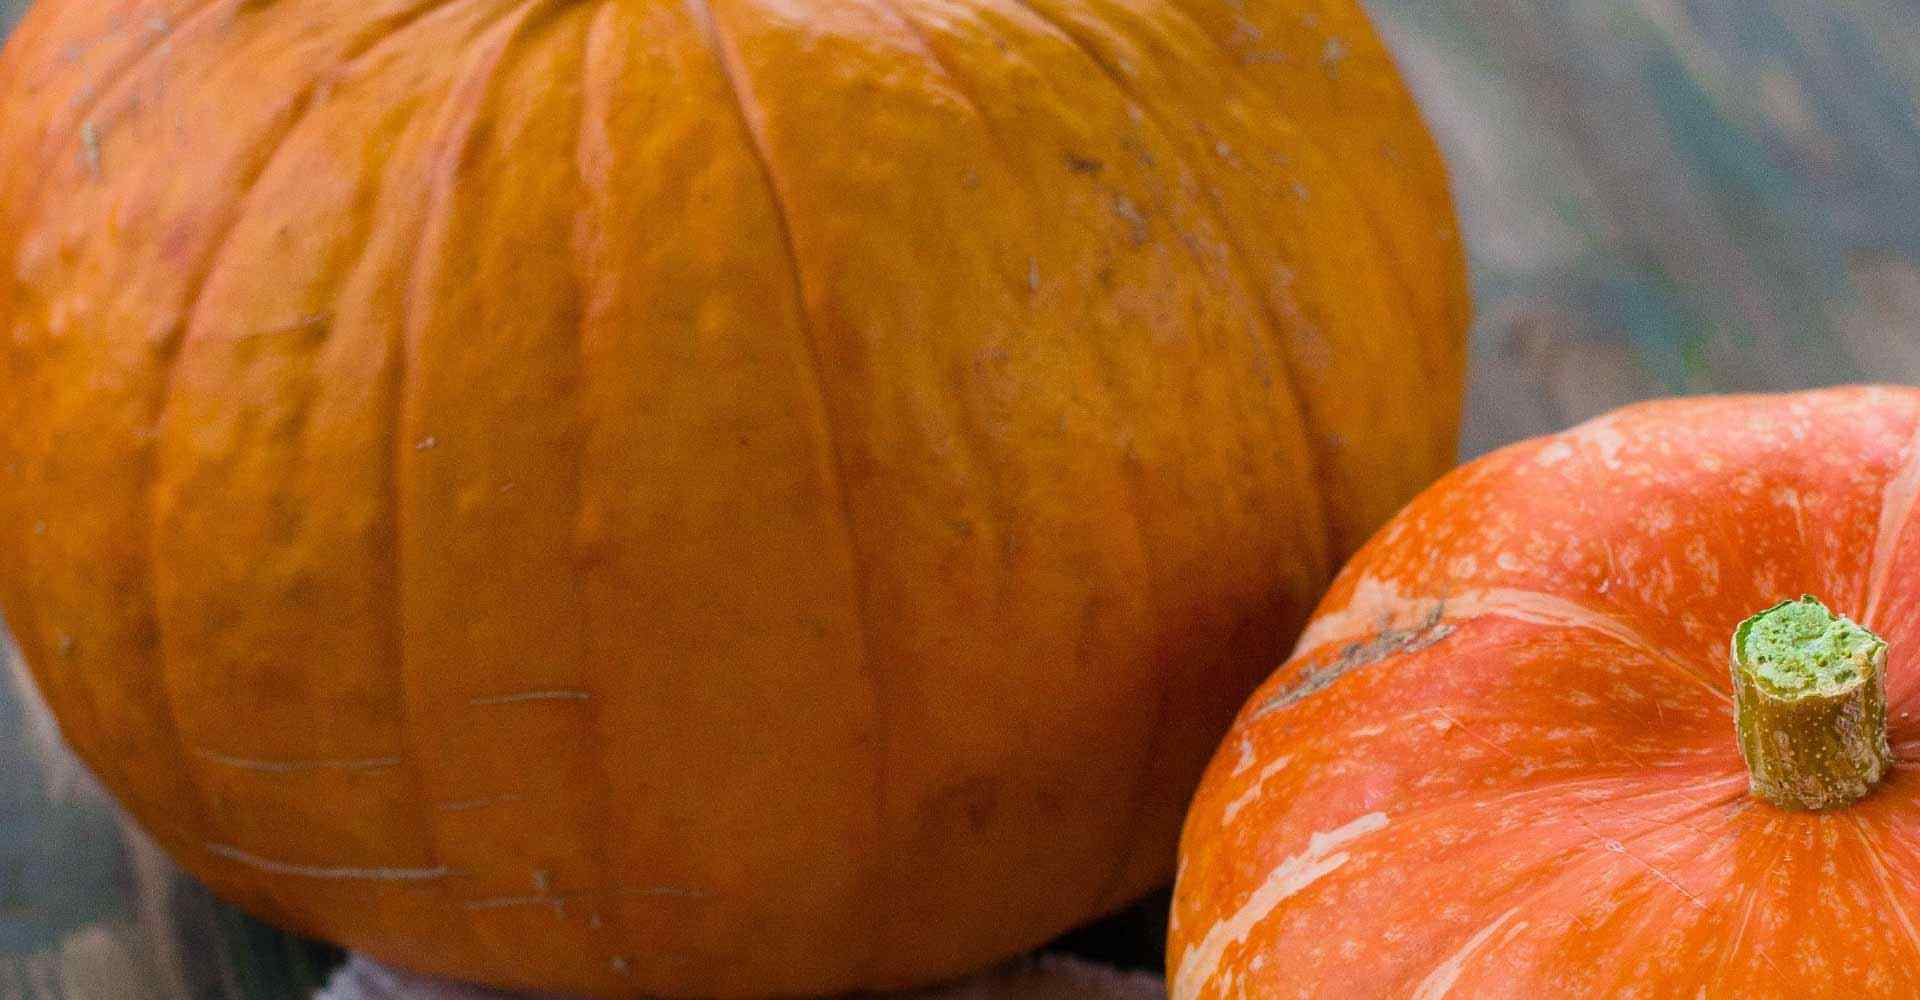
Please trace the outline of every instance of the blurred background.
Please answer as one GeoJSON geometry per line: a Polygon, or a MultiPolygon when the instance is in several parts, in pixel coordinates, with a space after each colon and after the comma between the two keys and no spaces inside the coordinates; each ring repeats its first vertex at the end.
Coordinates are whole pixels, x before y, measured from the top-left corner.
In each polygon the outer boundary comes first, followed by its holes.
{"type": "MultiPolygon", "coordinates": [[[[1914,382],[1920,372],[1920,115],[1920,23],[1909,0],[1692,2],[1684,0],[1372,0],[1370,5],[1448,155],[1472,259],[1477,312],[1463,456],[1562,427],[1635,399],[1671,394],[1782,389],[1862,380],[1914,382]]],[[[0,998],[257,998],[299,996],[336,957],[221,909],[118,823],[111,806],[60,753],[13,669],[0,682],[0,998]]],[[[1070,950],[1142,966],[1158,961],[1158,900],[1064,943],[1070,950]]],[[[18,21],[27,0],[0,0],[0,35],[18,21]]]]}

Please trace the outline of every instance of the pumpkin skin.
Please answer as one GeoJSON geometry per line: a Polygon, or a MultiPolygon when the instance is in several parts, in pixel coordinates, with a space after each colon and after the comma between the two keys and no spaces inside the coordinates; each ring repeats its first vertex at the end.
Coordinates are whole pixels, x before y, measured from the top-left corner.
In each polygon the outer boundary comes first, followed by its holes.
{"type": "Polygon", "coordinates": [[[415,969],[498,984],[614,995],[790,995],[929,981],[1026,949],[1167,879],[1185,801],[1218,737],[1347,552],[1451,461],[1467,313],[1462,262],[1437,155],[1362,13],[1344,0],[1232,9],[1198,0],[526,2],[487,0],[40,0],[0,60],[0,330],[0,602],[69,740],[155,837],[221,895],[273,921],[415,969]]]}
{"type": "Polygon", "coordinates": [[[1173,998],[1340,996],[1906,997],[1920,990],[1920,782],[1913,756],[1920,747],[1920,577],[1902,570],[1920,559],[1920,391],[1853,387],[1800,395],[1668,401],[1629,408],[1564,433],[1516,445],[1452,472],[1382,530],[1340,575],[1287,662],[1251,699],[1211,765],[1186,822],[1168,953],[1173,998]],[[1889,641],[1886,684],[1893,771],[1860,802],[1820,813],[1780,809],[1751,795],[1731,716],[1729,642],[1735,626],[1782,595],[1818,594],[1889,641]]]}

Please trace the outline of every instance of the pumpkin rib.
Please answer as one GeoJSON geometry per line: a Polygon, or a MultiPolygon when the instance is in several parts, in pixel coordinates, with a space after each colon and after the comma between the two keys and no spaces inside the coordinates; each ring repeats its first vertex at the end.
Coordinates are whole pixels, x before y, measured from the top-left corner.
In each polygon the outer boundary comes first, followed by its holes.
{"type": "MultiPolygon", "coordinates": [[[[765,136],[763,116],[756,112],[737,49],[710,0],[685,0],[711,52],[745,136],[744,149],[754,161],[765,185],[792,280],[792,288],[809,377],[832,460],[833,483],[852,577],[850,607],[858,627],[860,659],[871,688],[874,707],[874,815],[877,843],[890,844],[888,764],[893,740],[889,725],[889,685],[871,660],[873,626],[865,591],[868,579],[865,554],[858,542],[854,509],[849,495],[846,458],[837,433],[826,387],[816,326],[809,307],[789,208],[782,194],[765,136]]],[[[860,976],[885,961],[887,932],[891,925],[892,876],[885,861],[873,867],[873,919],[870,930],[871,950],[860,976]]]]}
{"type": "MultiPolygon", "coordinates": [[[[111,96],[115,96],[153,56],[165,50],[176,34],[196,24],[201,16],[208,14],[220,5],[221,0],[199,0],[199,5],[177,20],[163,33],[155,33],[145,46],[136,48],[117,64],[109,68],[77,104],[71,105],[71,117],[62,128],[53,121],[47,122],[47,137],[58,136],[57,141],[44,142],[37,153],[49,158],[73,141],[96,110],[111,96]]],[[[40,169],[25,172],[29,179],[24,196],[19,199],[23,215],[34,216],[31,208],[39,199],[41,190],[54,173],[49,162],[40,165],[40,169]]],[[[39,684],[46,690],[50,704],[74,704],[65,697],[56,671],[39,671],[39,684]]],[[[39,645],[38,637],[16,620],[14,630],[21,636],[18,640],[24,648],[39,645]]],[[[35,655],[31,662],[45,662],[44,656],[35,655]]],[[[83,759],[91,756],[87,751],[76,749],[83,759]]],[[[89,760],[90,765],[102,771],[101,764],[89,760]]],[[[16,619],[27,618],[16,609],[16,619]]],[[[174,743],[184,745],[184,741],[176,737],[174,743]]]]}
{"type": "MultiPolygon", "coordinates": [[[[221,6],[224,0],[196,0],[199,4],[171,23],[165,32],[155,32],[146,46],[131,53],[123,62],[107,69],[103,79],[95,83],[86,97],[75,106],[67,127],[55,127],[50,121],[49,133],[59,137],[41,152],[62,149],[73,141],[96,111],[119,93],[153,57],[167,51],[174,39],[191,28],[198,28],[201,18],[212,14],[221,6]]],[[[43,170],[34,173],[36,180],[31,189],[30,199],[38,199],[39,186],[52,172],[43,170]]],[[[236,10],[249,0],[233,0],[236,10]]]]}
{"type": "MultiPolygon", "coordinates": [[[[1346,172],[1328,171],[1327,179],[1347,190],[1352,204],[1356,206],[1380,258],[1387,266],[1382,268],[1390,284],[1401,296],[1405,309],[1401,314],[1404,319],[1436,319],[1450,324],[1454,317],[1428,317],[1406,274],[1398,242],[1390,236],[1372,200],[1360,196],[1346,172]]],[[[1268,99],[1275,91],[1254,81],[1244,81],[1240,89],[1250,94],[1264,106],[1263,113],[1283,122],[1299,135],[1302,144],[1311,148],[1329,160],[1337,159],[1320,138],[1299,125],[1277,100],[1268,99]]],[[[1227,51],[1217,36],[1180,0],[1173,0],[1168,5],[1193,27],[1196,33],[1237,67],[1243,65],[1227,51]]],[[[1198,169],[1203,169],[1198,162],[1190,161],[1198,169]]]]}
{"type": "MultiPolygon", "coordinates": [[[[262,141],[257,164],[242,178],[229,213],[212,242],[205,265],[189,282],[180,326],[161,351],[154,428],[164,427],[182,352],[197,323],[203,294],[225,262],[233,235],[253,209],[258,186],[304,126],[309,125],[318,102],[315,95],[329,72],[319,70],[283,113],[285,121],[262,141]]],[[[235,860],[231,852],[245,847],[211,839],[218,834],[206,804],[206,791],[200,780],[197,756],[184,740],[174,679],[177,673],[166,669],[166,616],[160,613],[157,578],[149,587],[148,598],[157,636],[158,681],[173,730],[170,736],[185,763],[181,770],[184,782],[197,798],[187,806],[200,817],[194,850],[235,860]]],[[[144,475],[146,480],[148,573],[151,580],[163,564],[160,554],[159,456],[152,449],[144,475]]],[[[383,35],[374,30],[350,42],[339,62],[344,67],[375,46],[383,35]]],[[[251,878],[249,882],[280,906],[288,905],[276,879],[251,878]]]]}
{"type": "MultiPolygon", "coordinates": [[[[201,300],[207,288],[226,263],[234,235],[256,207],[257,189],[302,130],[310,124],[320,88],[350,70],[363,58],[430,11],[445,6],[440,0],[425,0],[406,11],[380,20],[348,41],[333,66],[315,71],[311,82],[287,105],[286,122],[263,142],[258,164],[241,179],[229,218],[222,222],[202,271],[189,281],[182,311],[183,322],[158,353],[160,368],[156,413],[153,423],[157,437],[166,423],[179,362],[186,345],[201,324],[201,300]]],[[[175,720],[177,741],[188,763],[181,769],[198,794],[195,758],[207,759],[211,753],[204,748],[189,747],[180,735],[176,696],[165,665],[165,620],[156,603],[152,616],[160,638],[160,674],[171,718],[175,720]]],[[[160,550],[159,458],[156,454],[146,475],[149,514],[146,547],[151,575],[164,565],[160,550]]]]}
{"type": "MultiPolygon", "coordinates": [[[[1195,175],[1210,182],[1200,184],[1203,196],[1233,256],[1238,259],[1242,277],[1254,290],[1263,286],[1253,280],[1246,249],[1229,222],[1229,216],[1221,202],[1205,155],[1196,156],[1187,132],[1174,127],[1172,120],[1188,116],[1169,116],[1142,101],[1123,73],[1086,38],[1063,20],[1038,11],[1031,0],[1019,0],[1085,52],[1134,103],[1142,107],[1174,148],[1186,150],[1181,160],[1195,175]]],[[[1288,336],[1277,307],[1264,294],[1257,297],[1273,324],[1274,343],[1287,372],[1302,422],[1315,430],[1305,438],[1315,465],[1315,481],[1326,482],[1328,469],[1340,470],[1318,432],[1326,422],[1312,410],[1288,336]]],[[[1371,214],[1363,213],[1369,224],[1365,229],[1370,255],[1386,267],[1390,290],[1400,294],[1388,297],[1387,309],[1406,326],[1418,326],[1412,320],[1425,316],[1411,288],[1398,273],[1399,257],[1371,214]]],[[[1262,103],[1264,114],[1323,162],[1336,160],[1319,137],[1300,127],[1278,102],[1267,99],[1267,91],[1243,77],[1230,76],[1245,99],[1262,103]]],[[[1195,16],[1177,3],[1169,4],[1192,27],[1197,38],[1224,55],[1230,55],[1195,16]]],[[[1155,40],[1154,49],[1175,49],[1159,39],[1161,28],[1136,16],[1132,8],[1122,5],[1114,9],[1135,17],[1131,23],[1144,25],[1146,36],[1155,40]]],[[[1327,170],[1324,177],[1350,192],[1349,202],[1364,209],[1368,202],[1352,189],[1350,180],[1340,171],[1327,170]]],[[[1438,457],[1440,466],[1452,463],[1453,435],[1442,435],[1436,439],[1446,453],[1438,457]]],[[[1365,540],[1365,534],[1348,539],[1341,530],[1322,533],[1335,539],[1338,545],[1356,547],[1365,540]]],[[[1333,520],[1323,507],[1320,521],[1324,526],[1333,520]]],[[[1452,367],[1457,370],[1464,357],[1458,357],[1452,367]]]]}
{"type": "MultiPolygon", "coordinates": [[[[593,319],[585,258],[599,255],[607,244],[606,236],[594,226],[596,202],[605,197],[605,182],[596,183],[587,172],[590,119],[598,112],[604,113],[609,100],[595,100],[595,71],[600,62],[596,57],[618,11],[616,0],[598,0],[583,38],[580,123],[576,129],[575,166],[583,196],[575,218],[576,233],[572,258],[575,295],[579,305],[579,321],[575,334],[575,377],[580,387],[575,400],[580,437],[575,472],[572,540],[577,544],[583,536],[582,525],[588,510],[586,460],[595,410],[587,401],[589,327],[593,319]]],[[[610,841],[618,797],[604,736],[601,695],[596,691],[584,707],[587,750],[599,783],[597,836],[590,836],[601,892],[612,891],[618,884],[610,841]]],[[[577,646],[581,679],[592,682],[589,637],[593,630],[593,601],[582,601],[577,646]]],[[[606,918],[615,941],[633,940],[625,907],[615,904],[606,918]]],[[[577,560],[576,593],[591,593],[592,579],[603,563],[597,559],[577,560]]],[[[618,971],[621,960],[616,954],[602,953],[602,966],[618,971]]],[[[610,91],[612,83],[602,81],[602,87],[610,91]]]]}
{"type": "MultiPolygon", "coordinates": [[[[203,293],[217,271],[232,234],[247,215],[252,193],[290,137],[303,124],[314,105],[312,84],[290,102],[287,123],[263,141],[258,164],[242,178],[231,208],[213,236],[205,263],[188,282],[180,325],[169,331],[158,353],[160,370],[151,426],[157,430],[165,425],[174,376],[203,293]]],[[[172,725],[167,737],[185,763],[180,772],[194,800],[184,805],[199,817],[196,850],[213,852],[218,834],[206,801],[207,793],[200,781],[194,750],[185,739],[172,672],[166,668],[166,619],[159,604],[160,497],[160,460],[155,447],[149,444],[141,475],[146,506],[146,609],[156,633],[155,654],[159,692],[166,709],[163,717],[172,725]]],[[[276,895],[270,885],[267,894],[276,895]]]]}
{"type": "MultiPolygon", "coordinates": [[[[1236,280],[1267,322],[1263,324],[1276,351],[1296,417],[1304,424],[1311,423],[1300,379],[1292,358],[1280,341],[1280,318],[1249,274],[1243,250],[1222,216],[1222,209],[1210,185],[1203,184],[1199,202],[1218,230],[1232,260],[1236,280]]],[[[1128,103],[1141,109],[1181,162],[1197,176],[1206,176],[1190,154],[1186,143],[1168,126],[1158,109],[1142,101],[1127,82],[1087,40],[1028,0],[1014,0],[1055,34],[1079,52],[1102,74],[1128,103]]],[[[1171,688],[1169,676],[1161,673],[1148,728],[1149,735],[1144,756],[1149,762],[1154,758],[1171,688]]],[[[1136,843],[1130,843],[1104,879],[1095,903],[1102,904],[1123,887],[1119,885],[1132,863],[1136,843]]],[[[1137,817],[1145,807],[1147,772],[1144,768],[1135,780],[1136,789],[1126,810],[1130,818],[1124,829],[1137,825],[1137,817]]],[[[1314,435],[1303,432],[1304,453],[1313,465],[1314,481],[1322,481],[1325,461],[1314,435]]],[[[1331,526],[1318,493],[1306,491],[1319,532],[1315,537],[1327,537],[1331,526]]],[[[1318,578],[1325,579],[1329,567],[1316,567],[1318,578]]]]}
{"type": "MultiPolygon", "coordinates": [[[[1017,179],[1026,173],[1014,168],[1014,160],[1004,139],[973,94],[962,73],[948,61],[903,0],[876,0],[877,4],[905,27],[977,118],[994,151],[1017,179]]],[[[1111,897],[1131,860],[1134,820],[1137,808],[1119,811],[1115,828],[1120,857],[1112,873],[1092,882],[1091,912],[1105,912],[1111,908],[1111,897]]],[[[1130,530],[1141,553],[1151,553],[1142,515],[1141,488],[1136,475],[1128,474],[1125,507],[1130,530]]],[[[1134,771],[1138,776],[1130,800],[1142,797],[1154,752],[1153,734],[1160,726],[1150,723],[1134,771]]],[[[1111,375],[1114,367],[1104,345],[1098,338],[1090,345],[1102,362],[1093,367],[1098,381],[1110,401],[1120,397],[1111,375]]],[[[1011,523],[1011,517],[1004,513],[1004,490],[996,463],[985,461],[991,496],[1003,523],[1011,523]]],[[[1160,603],[1152,572],[1142,574],[1139,583],[1146,605],[1158,614],[1160,603]]],[[[1168,693],[1165,675],[1158,675],[1154,703],[1162,706],[1168,693]]],[[[977,22],[987,31],[998,33],[991,20],[984,18],[977,22]]],[[[975,443],[976,450],[985,451],[985,444],[975,443]]],[[[1112,412],[1122,412],[1117,405],[1112,412]]]]}
{"type": "MultiPolygon", "coordinates": [[[[1899,541],[1911,524],[1916,495],[1920,495],[1920,425],[1916,427],[1906,446],[1904,460],[1900,468],[1888,481],[1882,490],[1882,504],[1867,576],[1868,590],[1863,602],[1862,620],[1868,622],[1878,621],[1880,604],[1893,569],[1894,554],[1899,541]]],[[[1890,708],[1897,709],[1900,705],[1894,704],[1890,708]]]]}
{"type": "MultiPolygon", "coordinates": [[[[1275,347],[1294,413],[1302,423],[1312,423],[1299,374],[1279,332],[1285,328],[1270,301],[1256,290],[1261,286],[1252,279],[1244,251],[1224,217],[1224,211],[1210,185],[1202,184],[1198,202],[1219,231],[1232,259],[1237,282],[1266,320],[1265,326],[1275,347]]],[[[1033,0],[1014,0],[1053,33],[1083,55],[1130,105],[1138,106],[1180,160],[1197,177],[1208,176],[1204,169],[1191,155],[1191,149],[1179,130],[1174,129],[1156,107],[1142,99],[1132,86],[1089,41],[1062,21],[1036,6],[1033,0]]],[[[1313,479],[1322,482],[1325,463],[1314,434],[1298,431],[1305,444],[1304,452],[1314,464],[1313,479]]],[[[1318,492],[1306,491],[1313,509],[1313,521],[1320,529],[1317,537],[1325,537],[1330,530],[1330,522],[1318,492]]],[[[1331,565],[1316,566],[1317,575],[1323,579],[1331,572],[1331,565]]]]}
{"type": "MultiPolygon", "coordinates": [[[[1738,952],[1759,902],[1762,891],[1766,888],[1768,879],[1755,879],[1746,889],[1746,902],[1717,964],[1716,978],[1722,977],[1738,952]]],[[[1768,875],[1776,870],[1790,848],[1782,841],[1767,867],[1768,875]]],[[[1767,960],[1771,964],[1770,956],[1767,960]]]]}
{"type": "MultiPolygon", "coordinates": [[[[393,346],[389,392],[386,498],[391,533],[387,561],[394,591],[388,647],[397,681],[399,730],[408,777],[415,791],[429,868],[440,864],[440,827],[428,770],[422,763],[412,725],[417,718],[407,674],[405,532],[406,510],[404,487],[415,452],[404,433],[413,381],[410,355],[421,323],[422,288],[443,253],[454,191],[461,179],[460,165],[479,135],[492,85],[514,45],[531,22],[533,11],[554,0],[523,0],[477,33],[478,45],[493,45],[469,72],[452,84],[442,106],[443,120],[437,129],[440,143],[415,254],[405,276],[406,293],[396,342],[393,346]]],[[[460,908],[465,918],[454,922],[470,943],[479,940],[476,911],[460,908]]],[[[451,907],[459,903],[444,880],[421,883],[421,887],[440,896],[451,907]]]]}
{"type": "Polygon", "coordinates": [[[1893,913],[1911,952],[1910,961],[1914,967],[1920,967],[1920,930],[1916,930],[1913,916],[1901,901],[1900,894],[1892,884],[1891,873],[1885,861],[1884,850],[1872,836],[1864,822],[1857,813],[1845,814],[1861,844],[1861,848],[1886,899],[1887,908],[1893,913]]]}

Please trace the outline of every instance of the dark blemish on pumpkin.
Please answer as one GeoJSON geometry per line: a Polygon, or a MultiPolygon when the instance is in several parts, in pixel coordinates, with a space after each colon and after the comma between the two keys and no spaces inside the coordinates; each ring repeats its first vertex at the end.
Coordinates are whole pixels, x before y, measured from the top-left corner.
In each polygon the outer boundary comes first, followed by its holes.
{"type": "Polygon", "coordinates": [[[968,170],[963,174],[961,182],[963,189],[972,190],[979,188],[982,182],[981,176],[976,171],[968,170]]]}
{"type": "Polygon", "coordinates": [[[487,797],[436,803],[435,808],[445,812],[462,812],[494,805],[507,804],[521,801],[522,796],[515,794],[503,794],[487,797]]]}
{"type": "Polygon", "coordinates": [[[977,833],[986,830],[999,810],[1000,780],[983,776],[958,783],[943,790],[924,807],[922,830],[930,836],[943,836],[963,823],[967,829],[977,833]]]}
{"type": "Polygon", "coordinates": [[[1350,672],[1393,657],[1415,653],[1437,644],[1454,631],[1454,625],[1443,623],[1445,604],[1444,600],[1436,602],[1427,615],[1409,627],[1395,629],[1388,620],[1383,620],[1373,638],[1349,643],[1327,664],[1305,667],[1293,684],[1268,698],[1248,716],[1250,722],[1291,706],[1325,689],[1350,672]]]}
{"type": "Polygon", "coordinates": [[[1066,153],[1065,158],[1066,165],[1070,172],[1081,174],[1091,175],[1100,173],[1104,168],[1104,163],[1096,159],[1085,157],[1072,153],[1066,153]]]}
{"type": "Polygon", "coordinates": [[[962,518],[950,520],[949,525],[954,534],[963,538],[972,536],[975,530],[974,526],[969,520],[962,518]]]}

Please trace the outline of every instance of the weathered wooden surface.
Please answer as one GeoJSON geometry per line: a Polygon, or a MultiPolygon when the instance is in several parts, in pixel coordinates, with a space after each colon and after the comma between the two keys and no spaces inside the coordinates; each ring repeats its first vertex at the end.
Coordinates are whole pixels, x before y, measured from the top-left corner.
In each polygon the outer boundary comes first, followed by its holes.
{"type": "MultiPolygon", "coordinates": [[[[1780,389],[1855,380],[1914,381],[1920,367],[1920,131],[1920,22],[1903,0],[1826,4],[1781,0],[1709,5],[1671,0],[1375,0],[1373,5],[1449,154],[1473,258],[1478,309],[1465,453],[1564,426],[1633,399],[1682,392],[1780,389]]],[[[117,822],[111,806],[56,747],[16,683],[0,684],[0,998],[291,997],[313,978],[318,955],[216,906],[117,822]]],[[[13,24],[25,0],[0,0],[0,32],[13,24]]]]}

